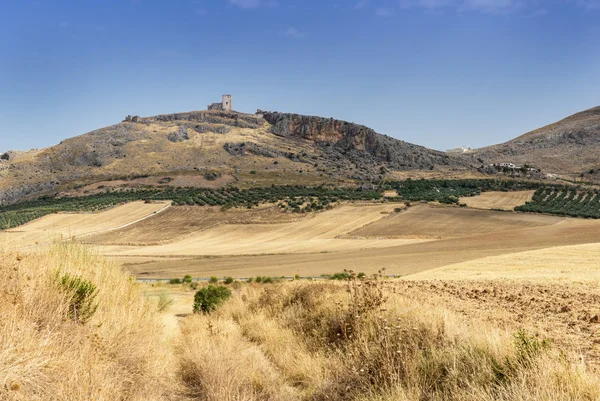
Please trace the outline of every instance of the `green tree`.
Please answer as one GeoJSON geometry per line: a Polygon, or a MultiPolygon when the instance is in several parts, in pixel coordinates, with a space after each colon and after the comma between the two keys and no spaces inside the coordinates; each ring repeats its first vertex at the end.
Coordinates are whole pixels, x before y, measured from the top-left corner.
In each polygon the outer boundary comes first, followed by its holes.
{"type": "Polygon", "coordinates": [[[231,296],[231,291],[226,287],[209,285],[208,287],[198,290],[195,295],[193,309],[195,313],[209,313],[217,308],[217,307],[231,296]]]}

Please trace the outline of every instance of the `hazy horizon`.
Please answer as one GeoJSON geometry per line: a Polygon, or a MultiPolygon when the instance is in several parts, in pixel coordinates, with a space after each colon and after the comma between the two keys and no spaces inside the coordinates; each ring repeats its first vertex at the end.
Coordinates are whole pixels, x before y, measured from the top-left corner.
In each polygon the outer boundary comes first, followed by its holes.
{"type": "Polygon", "coordinates": [[[252,113],[258,108],[335,118],[359,123],[396,138],[440,150],[461,146],[481,147],[505,141],[588,108],[600,105],[600,46],[596,39],[600,31],[600,3],[596,0],[560,0],[549,2],[534,0],[382,0],[344,2],[265,0],[182,1],[174,4],[150,0],[26,2],[8,0],[0,17],[0,48],[4,56],[0,66],[0,150],[40,148],[56,144],[61,140],[120,122],[128,114],[146,116],[205,109],[207,104],[220,100],[222,93],[232,93],[234,110],[252,113]]]}

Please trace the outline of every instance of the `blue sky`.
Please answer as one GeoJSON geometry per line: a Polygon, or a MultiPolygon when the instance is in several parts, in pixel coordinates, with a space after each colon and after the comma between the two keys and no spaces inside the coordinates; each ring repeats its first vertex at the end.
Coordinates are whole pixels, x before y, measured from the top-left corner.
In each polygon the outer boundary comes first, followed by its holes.
{"type": "Polygon", "coordinates": [[[396,138],[442,150],[456,146],[478,147],[502,142],[573,113],[600,104],[600,0],[174,0],[168,1],[146,0],[0,0],[0,151],[49,146],[67,138],[121,121],[127,114],[148,115],[202,109],[225,93],[233,93],[235,110],[254,113],[258,108],[332,117],[361,123],[396,138]]]}

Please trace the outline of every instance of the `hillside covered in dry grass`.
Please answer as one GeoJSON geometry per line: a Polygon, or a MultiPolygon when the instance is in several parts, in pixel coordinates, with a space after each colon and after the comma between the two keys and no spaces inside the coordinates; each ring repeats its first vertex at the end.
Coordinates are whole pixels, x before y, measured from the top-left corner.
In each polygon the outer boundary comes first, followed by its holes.
{"type": "Polygon", "coordinates": [[[578,174],[582,173],[590,178],[597,179],[600,166],[600,160],[597,156],[600,152],[600,106],[570,116],[562,120],[525,134],[505,143],[476,150],[473,155],[488,162],[497,163],[511,162],[520,165],[530,164],[548,173],[563,174],[578,174]]]}
{"type": "Polygon", "coordinates": [[[439,152],[384,136],[364,126],[337,120],[281,113],[247,114],[214,110],[172,114],[145,118],[130,118],[118,124],[65,140],[56,146],[28,152],[6,152],[0,156],[0,205],[38,196],[65,193],[87,194],[99,188],[129,186],[222,187],[229,184],[243,187],[293,183],[297,184],[348,183],[357,184],[381,179],[391,170],[434,170],[466,167],[466,162],[439,152]]]}

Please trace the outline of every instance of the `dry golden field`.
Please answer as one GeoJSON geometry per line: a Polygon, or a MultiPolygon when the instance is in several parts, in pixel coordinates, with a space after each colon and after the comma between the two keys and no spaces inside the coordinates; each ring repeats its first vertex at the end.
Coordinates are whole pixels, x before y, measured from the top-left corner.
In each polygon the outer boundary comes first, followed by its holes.
{"type": "Polygon", "coordinates": [[[97,213],[78,213],[52,214],[11,230],[0,231],[0,247],[19,248],[49,243],[58,238],[82,237],[101,232],[108,232],[140,222],[150,217],[155,216],[171,207],[169,202],[146,203],[142,202],[133,202],[118,206],[108,210],[97,213]]]}
{"type": "Polygon", "coordinates": [[[347,204],[313,215],[286,214],[273,207],[223,211],[217,208],[170,207],[166,204],[133,203],[93,215],[50,215],[2,235],[5,246],[0,260],[0,400],[91,399],[118,400],[350,400],[363,401],[422,400],[600,400],[600,221],[421,204],[395,213],[395,204],[347,204]],[[134,283],[118,264],[139,277],[225,277],[317,275],[351,269],[372,274],[385,266],[387,274],[404,276],[396,279],[370,279],[342,282],[301,280],[268,284],[233,282],[231,298],[212,314],[193,314],[194,291],[189,284],[134,283]],[[68,272],[97,285],[97,312],[86,322],[74,320],[71,294],[57,279],[68,272]],[[61,235],[76,240],[35,248],[61,235]],[[98,254],[112,255],[108,261],[98,254]]]}
{"type": "Polygon", "coordinates": [[[512,210],[516,207],[524,204],[532,199],[535,191],[519,191],[515,192],[485,192],[477,196],[460,198],[459,202],[466,204],[468,207],[480,209],[491,209],[512,210]]]}
{"type": "MultiPolygon", "coordinates": [[[[337,252],[403,245],[421,241],[414,239],[403,239],[384,241],[374,239],[356,240],[336,238],[384,217],[388,213],[392,213],[395,207],[394,203],[382,205],[366,205],[358,206],[346,205],[293,222],[273,224],[222,224],[167,244],[152,246],[100,246],[101,252],[114,257],[139,256],[145,257],[150,256],[166,257],[283,254],[337,252]]],[[[142,227],[152,223],[150,219],[142,223],[142,227]]]]}

